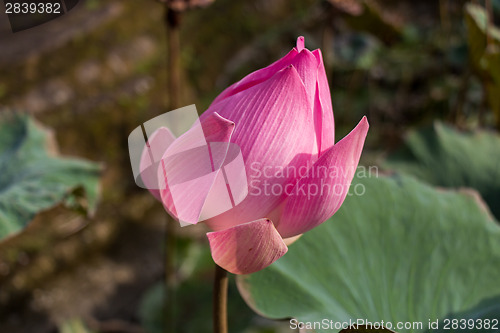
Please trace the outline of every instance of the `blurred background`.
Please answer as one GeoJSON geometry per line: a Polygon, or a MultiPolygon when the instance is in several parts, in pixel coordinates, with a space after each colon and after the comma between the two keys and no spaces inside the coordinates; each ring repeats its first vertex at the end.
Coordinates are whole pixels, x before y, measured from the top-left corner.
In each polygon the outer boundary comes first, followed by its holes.
{"type": "MultiPolygon", "coordinates": [[[[86,0],[58,19],[24,31],[12,33],[6,15],[0,13],[0,112],[22,111],[30,114],[41,124],[51,129],[61,155],[80,158],[101,163],[100,196],[96,212],[91,218],[67,207],[57,206],[37,214],[28,228],[0,242],[0,333],[97,332],[162,332],[165,319],[163,305],[164,285],[166,213],[149,193],[135,185],[128,156],[127,137],[132,130],[149,119],[177,107],[194,104],[201,113],[224,88],[248,74],[282,57],[293,47],[298,36],[305,36],[306,48],[322,50],[333,99],[337,141],[350,131],[363,115],[367,115],[371,126],[362,158],[362,164],[374,165],[401,145],[408,130],[442,121],[461,131],[481,128],[490,131],[500,128],[500,30],[487,29],[488,16],[500,24],[500,1],[424,0],[235,0],[194,1],[193,9],[177,0],[167,4],[153,1],[111,0],[86,0]]],[[[174,253],[173,277],[168,278],[175,291],[173,322],[169,322],[172,332],[211,332],[211,307],[212,263],[203,226],[179,229],[171,222],[178,236],[170,253],[174,253]]],[[[232,280],[229,292],[229,326],[231,332],[291,332],[287,322],[273,322],[255,314],[244,304],[232,280]]]]}

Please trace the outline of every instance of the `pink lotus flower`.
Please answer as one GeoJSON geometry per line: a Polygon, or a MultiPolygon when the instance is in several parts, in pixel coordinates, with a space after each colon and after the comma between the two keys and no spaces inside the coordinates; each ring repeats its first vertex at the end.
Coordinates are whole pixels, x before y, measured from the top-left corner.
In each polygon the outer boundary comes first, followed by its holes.
{"type": "MultiPolygon", "coordinates": [[[[152,190],[153,194],[160,199],[168,212],[177,219],[194,223],[202,220],[214,231],[207,233],[214,261],[228,271],[237,274],[248,274],[265,268],[287,252],[286,240],[300,235],[324,222],[338,210],[347,194],[358,163],[369,126],[365,116],[355,129],[334,145],[334,122],[330,92],[320,50],[310,51],[304,47],[304,37],[299,37],[296,46],[286,56],[267,67],[252,73],[223,91],[199,119],[207,144],[222,143],[221,149],[211,151],[209,167],[203,166],[201,154],[194,148],[195,136],[190,130],[176,140],[166,128],[159,129],[149,140],[149,144],[162,147],[164,154],[161,166],[158,170],[160,190],[152,190]],[[232,202],[237,204],[219,214],[205,215],[207,208],[217,204],[220,191],[215,188],[230,153],[229,144],[234,144],[241,148],[246,174],[247,193],[232,202]],[[182,183],[183,187],[172,187],[176,183],[182,183]],[[176,154],[181,151],[189,153],[176,154]]],[[[143,161],[148,158],[144,152],[143,161]]]]}

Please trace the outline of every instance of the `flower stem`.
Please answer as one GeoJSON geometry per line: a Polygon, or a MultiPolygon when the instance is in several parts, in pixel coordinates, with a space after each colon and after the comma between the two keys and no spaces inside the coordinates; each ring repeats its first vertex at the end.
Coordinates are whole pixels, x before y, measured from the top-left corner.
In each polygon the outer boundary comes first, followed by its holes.
{"type": "MultiPolygon", "coordinates": [[[[165,2],[164,9],[164,20],[167,42],[167,60],[168,102],[167,111],[177,109],[180,105],[181,66],[180,61],[180,27],[181,13],[168,7],[168,2],[165,2]]],[[[177,267],[176,258],[177,229],[175,220],[169,216],[166,222],[165,245],[165,318],[164,333],[175,332],[178,325],[176,311],[176,289],[177,285],[176,276],[177,267]]]]}
{"type": "Polygon", "coordinates": [[[227,271],[215,264],[215,276],[214,280],[213,301],[213,323],[214,333],[227,333],[227,298],[228,278],[227,271]]]}
{"type": "Polygon", "coordinates": [[[492,1],[490,0],[486,0],[485,3],[486,10],[487,14],[487,24],[486,28],[487,40],[487,45],[488,47],[493,44],[494,41],[491,32],[493,30],[494,24],[492,1]]]}
{"type": "Polygon", "coordinates": [[[165,20],[167,35],[167,46],[168,50],[167,61],[167,75],[169,94],[169,110],[173,110],[179,108],[181,104],[180,88],[181,84],[181,74],[180,39],[181,13],[166,6],[165,16],[165,20]]]}
{"type": "Polygon", "coordinates": [[[164,301],[165,317],[164,332],[166,333],[175,332],[178,324],[178,320],[176,308],[176,297],[177,277],[176,273],[177,269],[176,256],[177,231],[175,227],[177,222],[171,217],[167,215],[166,222],[165,245],[165,256],[164,260],[165,266],[164,278],[165,288],[164,301]]]}

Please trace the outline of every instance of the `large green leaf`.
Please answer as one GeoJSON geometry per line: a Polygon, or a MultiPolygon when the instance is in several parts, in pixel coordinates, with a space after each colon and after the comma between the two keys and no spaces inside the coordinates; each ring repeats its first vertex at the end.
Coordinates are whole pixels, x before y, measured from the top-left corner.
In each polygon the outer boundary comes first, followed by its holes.
{"type": "Polygon", "coordinates": [[[406,138],[404,145],[401,149],[388,157],[386,167],[409,173],[434,185],[453,188],[468,187],[476,189],[484,199],[495,216],[500,220],[500,136],[494,132],[480,131],[469,133],[463,133],[441,123],[435,123],[432,127],[410,132],[406,138]]]}
{"type": "MultiPolygon", "coordinates": [[[[348,197],[342,207],[330,221],[307,233],[289,248],[288,253],[268,268],[248,276],[241,276],[238,281],[239,289],[247,303],[257,311],[271,318],[296,318],[302,322],[320,321],[326,319],[336,322],[363,319],[376,323],[382,321],[394,323],[392,329],[398,331],[425,331],[429,319],[434,320],[471,309],[481,313],[477,307],[483,299],[500,295],[500,227],[478,204],[473,195],[437,190],[408,176],[391,177],[355,179],[351,189],[361,195],[348,197]],[[422,329],[397,329],[396,322],[422,322],[422,329]]],[[[497,319],[500,313],[496,310],[493,314],[497,319]]],[[[317,332],[332,331],[319,328],[317,332]]]]}
{"type": "Polygon", "coordinates": [[[100,169],[98,164],[80,159],[55,157],[53,152],[55,148],[49,131],[36,124],[28,115],[4,111],[0,118],[0,240],[19,231],[29,223],[36,213],[54,206],[64,200],[76,203],[76,199],[80,199],[82,192],[77,190],[82,188],[86,199],[85,205],[91,213],[95,208],[98,195],[98,185],[100,169]]]}

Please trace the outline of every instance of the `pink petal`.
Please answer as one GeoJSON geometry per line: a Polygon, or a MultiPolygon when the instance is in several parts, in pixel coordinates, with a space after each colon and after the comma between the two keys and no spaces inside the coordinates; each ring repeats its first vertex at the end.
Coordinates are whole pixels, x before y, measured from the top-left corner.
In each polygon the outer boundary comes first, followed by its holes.
{"type": "Polygon", "coordinates": [[[292,60],[292,64],[296,69],[305,87],[309,103],[313,112],[315,131],[316,144],[314,146],[313,155],[317,155],[319,151],[322,130],[320,121],[319,124],[316,118],[318,118],[317,113],[321,118],[322,110],[320,105],[317,101],[317,88],[318,60],[308,49],[304,49],[292,60]]]}
{"type": "Polygon", "coordinates": [[[219,102],[226,98],[234,95],[246,89],[250,88],[271,78],[277,72],[289,65],[294,58],[298,53],[294,48],[289,53],[282,58],[268,66],[264,68],[258,70],[248,75],[241,80],[235,83],[227,88],[212,102],[211,106],[213,106],[219,102]]]}
{"type": "Polygon", "coordinates": [[[291,65],[295,67],[306,89],[307,94],[310,100],[312,110],[316,89],[316,85],[318,70],[318,60],[308,49],[304,49],[291,61],[291,65]]]}
{"type": "Polygon", "coordinates": [[[282,189],[289,184],[294,185],[297,180],[296,176],[291,173],[278,177],[266,175],[263,169],[270,170],[273,175],[278,168],[308,168],[312,163],[312,154],[316,144],[312,113],[303,84],[296,69],[290,66],[275,74],[271,79],[228,98],[217,104],[212,106],[202,115],[202,119],[215,111],[224,117],[231,120],[237,124],[231,140],[240,147],[245,162],[247,177],[247,182],[250,187],[248,196],[238,205],[233,209],[206,222],[214,230],[225,229],[244,222],[256,220],[265,216],[286,199],[286,195],[284,191],[272,193],[269,189],[273,187],[282,189]],[[268,186],[267,193],[263,186],[268,186]]]}
{"type": "Polygon", "coordinates": [[[194,224],[200,220],[205,203],[210,195],[219,197],[218,207],[210,207],[212,211],[232,209],[231,200],[222,174],[220,170],[229,149],[229,143],[234,127],[234,123],[222,117],[215,112],[203,121],[194,125],[190,130],[180,137],[167,149],[162,158],[162,162],[158,170],[161,197],[166,210],[183,223],[194,224]]]}
{"type": "Polygon", "coordinates": [[[296,48],[298,52],[300,52],[304,49],[305,45],[305,40],[303,36],[301,36],[297,38],[296,48]]]}
{"type": "Polygon", "coordinates": [[[317,59],[318,63],[317,74],[317,90],[315,96],[315,106],[314,110],[315,118],[315,125],[317,130],[320,155],[330,148],[334,145],[334,121],[331,97],[331,95],[325,69],[321,52],[318,48],[312,52],[317,59]]]}
{"type": "Polygon", "coordinates": [[[323,154],[305,176],[301,178],[287,200],[277,228],[283,238],[291,237],[305,232],[317,226],[327,220],[339,209],[347,194],[358,164],[367,132],[369,127],[366,117],[364,117],[353,131],[323,154]]]}
{"type": "Polygon", "coordinates": [[[159,164],[163,155],[169,146],[174,142],[175,138],[169,129],[165,127],[161,127],[154,132],[149,138],[142,152],[140,163],[140,176],[146,188],[159,200],[161,200],[157,172],[159,164]]]}
{"type": "Polygon", "coordinates": [[[260,219],[255,221],[242,224],[225,230],[207,233],[213,259],[217,265],[234,274],[249,274],[260,270],[270,265],[285,254],[288,250],[283,240],[272,223],[269,219],[260,219]]]}
{"type": "Polygon", "coordinates": [[[295,67],[309,95],[313,96],[316,89],[316,82],[318,71],[318,62],[316,58],[309,50],[305,49],[297,55],[291,62],[291,65],[295,67]]]}

